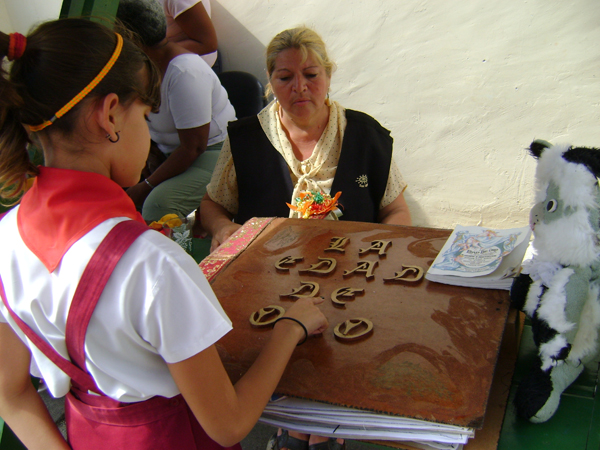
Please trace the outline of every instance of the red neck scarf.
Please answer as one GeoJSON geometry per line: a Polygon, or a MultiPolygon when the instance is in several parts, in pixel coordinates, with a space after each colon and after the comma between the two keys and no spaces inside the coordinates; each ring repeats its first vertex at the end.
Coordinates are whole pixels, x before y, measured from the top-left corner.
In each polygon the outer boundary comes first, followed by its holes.
{"type": "Polygon", "coordinates": [[[54,271],[59,264],[63,256],[74,243],[96,226],[108,219],[118,217],[125,217],[145,223],[142,217],[136,210],[133,202],[123,189],[110,179],[100,174],[71,170],[41,167],[39,174],[30,190],[24,195],[20,203],[17,218],[19,232],[26,245],[43,263],[50,272],[54,271]]]}

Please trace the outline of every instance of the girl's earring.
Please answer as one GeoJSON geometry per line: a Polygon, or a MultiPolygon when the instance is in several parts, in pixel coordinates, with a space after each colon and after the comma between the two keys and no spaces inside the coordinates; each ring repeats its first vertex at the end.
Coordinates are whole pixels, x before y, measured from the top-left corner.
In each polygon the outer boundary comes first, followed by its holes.
{"type": "Polygon", "coordinates": [[[120,140],[120,136],[119,132],[117,132],[115,133],[117,137],[114,140],[112,139],[110,134],[108,133],[106,136],[107,139],[112,143],[116,143],[120,140]]]}

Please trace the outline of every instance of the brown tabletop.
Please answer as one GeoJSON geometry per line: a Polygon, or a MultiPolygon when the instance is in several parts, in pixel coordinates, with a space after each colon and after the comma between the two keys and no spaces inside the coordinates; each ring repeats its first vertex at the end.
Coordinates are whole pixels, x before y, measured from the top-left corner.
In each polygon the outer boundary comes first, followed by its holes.
{"type": "Polygon", "coordinates": [[[322,308],[331,325],[323,336],[311,338],[295,351],[277,389],[277,393],[335,404],[455,425],[481,429],[509,308],[508,291],[476,289],[439,284],[423,279],[417,282],[384,280],[402,272],[407,266],[428,268],[450,234],[448,230],[336,221],[274,219],[266,222],[246,224],[237,237],[244,243],[235,247],[235,238],[203,263],[210,274],[213,289],[233,323],[234,330],[220,341],[219,349],[233,383],[249,368],[270,334],[271,327],[259,328],[251,325],[249,318],[256,311],[271,304],[288,308],[294,300],[280,295],[293,292],[304,282],[320,285],[317,295],[325,298],[322,308]],[[366,318],[374,324],[373,332],[358,341],[341,341],[332,333],[337,324],[355,318],[366,318]],[[342,287],[365,290],[341,307],[331,302],[331,293],[342,287]],[[319,258],[335,259],[337,267],[329,274],[299,272],[320,263],[319,258]],[[288,265],[289,271],[278,270],[275,265],[287,256],[304,259],[288,265]],[[336,238],[349,238],[342,252],[327,250],[336,238]],[[364,261],[372,261],[373,277],[355,268],[364,266],[364,261]],[[210,265],[220,261],[224,263],[216,269],[210,265]],[[384,256],[376,250],[387,247],[384,256]]]}

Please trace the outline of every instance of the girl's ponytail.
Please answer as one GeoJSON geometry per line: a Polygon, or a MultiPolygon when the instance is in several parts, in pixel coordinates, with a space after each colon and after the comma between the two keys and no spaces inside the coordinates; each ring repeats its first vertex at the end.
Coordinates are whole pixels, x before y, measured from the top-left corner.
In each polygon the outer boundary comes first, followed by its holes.
{"type": "MultiPolygon", "coordinates": [[[[3,66],[0,70],[0,199],[5,201],[9,205],[17,201],[24,187],[28,177],[37,175],[37,169],[30,161],[27,150],[27,146],[30,142],[27,132],[21,123],[19,111],[23,108],[24,101],[18,92],[17,87],[9,78],[3,66]]],[[[25,50],[26,37],[16,33],[9,35],[0,32],[0,56],[3,63],[5,57],[12,60],[20,58],[25,50]]]]}

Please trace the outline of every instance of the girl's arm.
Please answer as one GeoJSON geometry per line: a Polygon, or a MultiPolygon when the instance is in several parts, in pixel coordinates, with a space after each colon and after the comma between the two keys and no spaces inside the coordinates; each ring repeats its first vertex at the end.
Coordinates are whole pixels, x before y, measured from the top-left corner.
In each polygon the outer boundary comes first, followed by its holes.
{"type": "Polygon", "coordinates": [[[403,195],[401,192],[398,197],[385,207],[379,210],[378,217],[378,222],[380,223],[398,225],[412,225],[412,222],[409,208],[403,195]]]}
{"type": "Polygon", "coordinates": [[[242,225],[232,222],[233,216],[221,205],[212,200],[207,192],[202,200],[200,207],[201,217],[201,222],[204,229],[212,236],[211,251],[213,251],[230,236],[242,225]]]}
{"type": "MultiPolygon", "coordinates": [[[[178,135],[181,143],[158,168],[147,179],[150,184],[155,187],[164,181],[185,172],[200,155],[205,151],[207,147],[210,128],[210,123],[198,127],[187,129],[178,129],[178,135]]],[[[143,181],[127,189],[127,193],[132,199],[137,206],[141,206],[152,189],[145,181],[143,181]]]]}
{"type": "MultiPolygon", "coordinates": [[[[214,345],[189,359],[168,366],[172,375],[187,402],[204,429],[211,438],[223,446],[230,446],[242,440],[253,428],[279,381],[297,343],[304,338],[304,330],[295,322],[287,319],[276,323],[270,339],[246,374],[233,387],[214,345]]],[[[309,334],[322,333],[327,327],[326,319],[316,305],[324,299],[298,299],[285,315],[300,320],[306,327],[309,334]]]]}
{"type": "Polygon", "coordinates": [[[218,43],[216,32],[213,24],[203,4],[201,0],[198,3],[179,15],[174,19],[181,29],[190,39],[177,42],[177,44],[192,52],[202,55],[217,51],[218,43]]]}
{"type": "Polygon", "coordinates": [[[29,372],[31,354],[29,350],[6,323],[0,323],[0,376],[0,416],[28,449],[52,450],[57,449],[66,450],[70,448],[60,433],[41,398],[32,383],[29,372]]]}

